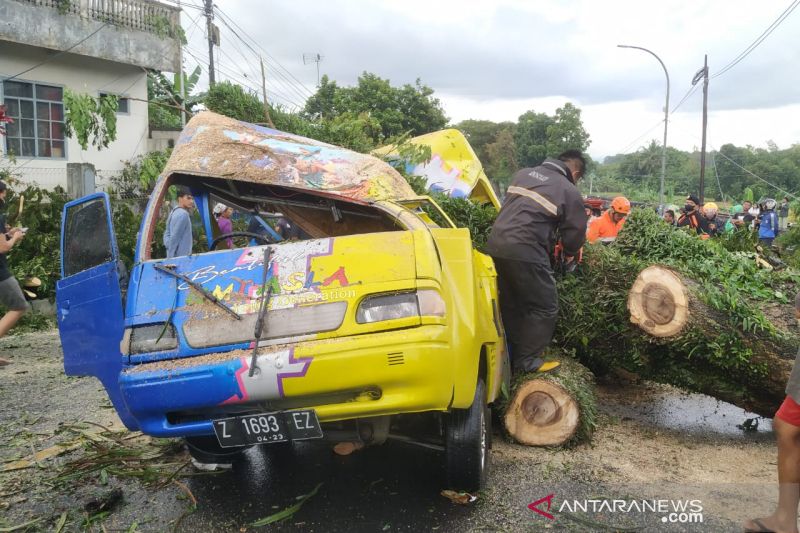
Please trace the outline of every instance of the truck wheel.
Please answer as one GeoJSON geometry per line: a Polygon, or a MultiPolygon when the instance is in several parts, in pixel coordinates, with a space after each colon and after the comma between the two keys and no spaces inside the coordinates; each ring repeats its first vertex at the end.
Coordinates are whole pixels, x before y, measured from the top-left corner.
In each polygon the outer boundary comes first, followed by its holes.
{"type": "Polygon", "coordinates": [[[485,384],[481,377],[477,384],[472,405],[467,409],[453,409],[449,415],[446,426],[445,448],[448,488],[473,492],[482,489],[485,483],[489,462],[489,453],[491,434],[491,417],[486,402],[485,384]]]}
{"type": "Polygon", "coordinates": [[[209,469],[222,468],[230,468],[233,462],[242,456],[249,446],[232,448],[222,448],[214,436],[197,436],[184,438],[188,451],[195,462],[204,465],[217,465],[209,469]]]}

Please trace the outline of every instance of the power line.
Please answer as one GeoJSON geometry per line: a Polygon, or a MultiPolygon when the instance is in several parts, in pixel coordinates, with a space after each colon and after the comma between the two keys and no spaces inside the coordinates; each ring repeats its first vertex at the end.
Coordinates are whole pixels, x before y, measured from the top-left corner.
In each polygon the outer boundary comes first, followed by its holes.
{"type": "Polygon", "coordinates": [[[702,85],[695,85],[690,88],[684,96],[672,110],[670,114],[674,113],[677,109],[695,93],[702,85]]]}
{"type": "Polygon", "coordinates": [[[714,75],[712,79],[723,75],[746,57],[766,39],[789,15],[800,4],[800,0],[793,0],[787,8],[772,22],[769,27],[735,58],[714,75]]]}
{"type": "MultiPolygon", "coordinates": [[[[299,80],[275,58],[268,52],[239,25],[217,7],[217,11],[221,19],[227,19],[228,24],[226,24],[243,43],[252,49],[235,31],[231,26],[231,25],[240,31],[254,44],[259,48],[268,59],[273,61],[281,69],[293,79],[295,83],[308,94],[302,97],[305,98],[314,94],[314,92],[309,89],[299,80]]],[[[279,69],[275,68],[278,74],[283,76],[279,69]]],[[[261,55],[252,50],[257,55],[261,55]]]]}
{"type": "MultiPolygon", "coordinates": [[[[261,91],[261,88],[251,84],[256,82],[250,82],[245,78],[244,80],[239,74],[233,73],[226,68],[221,67],[218,63],[216,67],[218,71],[225,75],[229,79],[234,81],[240,85],[246,88],[250,91],[257,94],[261,91]]],[[[282,100],[289,105],[293,107],[302,108],[303,106],[298,104],[294,101],[281,94],[268,90],[268,92],[273,98],[273,100],[278,99],[282,100]]],[[[197,61],[201,61],[193,51],[187,47],[183,49],[197,61]]]]}
{"type": "MultiPolygon", "coordinates": [[[[272,61],[278,66],[272,68],[275,68],[276,72],[283,76],[281,70],[285,72],[294,82],[298,86],[306,92],[309,96],[315,93],[309,89],[273,56],[268,52],[252,37],[230,17],[217,8],[217,10],[222,18],[226,19],[234,26],[238,29],[263,52],[267,59],[272,61]]],[[[245,41],[239,37],[243,42],[245,41]]]]}
{"type": "Polygon", "coordinates": [[[724,193],[723,193],[719,176],[715,159],[714,153],[712,150],[711,154],[712,160],[712,165],[714,169],[715,173],[716,179],[720,193],[720,198],[724,201],[725,197],[724,193]]]}
{"type": "MultiPolygon", "coordinates": [[[[273,68],[278,76],[276,79],[285,89],[299,96],[300,100],[305,101],[308,96],[299,91],[285,75],[274,67],[273,68]],[[285,80],[289,83],[288,87],[283,80],[285,80]]],[[[256,57],[260,57],[260,54],[246,41],[239,35],[233,27],[226,22],[221,13],[217,13],[220,15],[220,20],[242,44],[244,44],[256,57]]],[[[268,62],[268,66],[272,66],[268,62]]]]}
{"type": "MultiPolygon", "coordinates": [[[[308,95],[299,90],[294,82],[288,78],[282,72],[267,61],[267,65],[275,71],[276,75],[274,79],[278,82],[287,90],[293,93],[299,97],[301,101],[305,101],[308,97],[308,95]]],[[[261,54],[257,51],[246,41],[241,37],[231,25],[226,22],[225,17],[224,18],[220,12],[220,19],[233,34],[238,39],[257,57],[261,58],[261,54]]]]}
{"type": "Polygon", "coordinates": [[[664,122],[663,119],[661,119],[651,127],[628,143],[622,150],[618,151],[615,155],[619,154],[623,154],[627,152],[630,148],[642,138],[650,133],[664,122]]]}
{"type": "MultiPolygon", "coordinates": [[[[273,69],[278,77],[273,78],[288,92],[298,96],[301,101],[305,101],[308,97],[308,95],[304,94],[295,86],[291,80],[286,77],[283,73],[278,70],[272,65],[267,62],[267,65],[273,69]]],[[[247,42],[220,16],[220,19],[233,34],[238,39],[257,57],[261,58],[258,52],[247,42]]],[[[301,105],[297,107],[304,107],[301,105]]]]}
{"type": "Polygon", "coordinates": [[[795,199],[800,199],[798,196],[782,189],[778,186],[772,183],[750,171],[732,159],[727,156],[723,153],[715,149],[718,154],[733,164],[738,167],[751,176],[761,181],[774,188],[780,192],[795,199]]]}

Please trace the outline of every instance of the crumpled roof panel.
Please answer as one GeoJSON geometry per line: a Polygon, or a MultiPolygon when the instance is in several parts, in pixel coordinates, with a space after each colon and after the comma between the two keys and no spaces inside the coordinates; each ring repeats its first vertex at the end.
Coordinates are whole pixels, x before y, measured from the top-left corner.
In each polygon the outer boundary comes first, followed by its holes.
{"type": "Polygon", "coordinates": [[[391,166],[378,158],[296,135],[240,121],[211,112],[200,112],[189,121],[182,132],[164,171],[165,176],[176,173],[232,179],[327,193],[361,201],[398,200],[415,197],[414,193],[404,178],[391,166]]]}

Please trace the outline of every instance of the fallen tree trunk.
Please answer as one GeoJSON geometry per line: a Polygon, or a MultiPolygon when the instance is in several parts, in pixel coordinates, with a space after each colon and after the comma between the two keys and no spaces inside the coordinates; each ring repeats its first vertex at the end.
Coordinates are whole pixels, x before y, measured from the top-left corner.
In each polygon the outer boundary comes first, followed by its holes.
{"type": "MultiPolygon", "coordinates": [[[[628,293],[627,302],[631,322],[651,338],[651,342],[668,348],[686,346],[701,347],[698,338],[727,343],[732,350],[739,345],[750,353],[746,363],[729,369],[726,379],[738,383],[739,387],[721,387],[723,379],[698,381],[697,391],[708,394],[764,416],[772,416],[785,396],[784,390],[793,363],[795,347],[792,343],[793,336],[779,330],[772,332],[744,331],[725,314],[708,306],[702,299],[703,288],[695,281],[666,266],[652,265],[640,271],[628,293]]],[[[693,366],[698,376],[716,367],[700,357],[693,366]]]]}
{"type": "Polygon", "coordinates": [[[556,372],[543,374],[533,373],[517,376],[513,381],[508,401],[503,406],[502,417],[506,431],[510,438],[518,443],[535,446],[555,446],[567,444],[575,444],[589,440],[595,427],[596,407],[593,378],[591,373],[587,368],[568,357],[559,357],[561,365],[556,372]]]}
{"type": "Polygon", "coordinates": [[[577,358],[599,376],[621,369],[647,379],[706,394],[764,416],[772,416],[784,397],[784,388],[799,344],[794,325],[792,301],[800,278],[797,272],[759,269],[751,254],[729,252],[718,241],[698,239],[696,235],[666,225],[652,212],[641,210],[631,213],[615,243],[607,246],[587,246],[584,251],[584,261],[576,275],[563,277],[558,282],[560,313],[555,340],[562,348],[575,350],[577,358]]]}

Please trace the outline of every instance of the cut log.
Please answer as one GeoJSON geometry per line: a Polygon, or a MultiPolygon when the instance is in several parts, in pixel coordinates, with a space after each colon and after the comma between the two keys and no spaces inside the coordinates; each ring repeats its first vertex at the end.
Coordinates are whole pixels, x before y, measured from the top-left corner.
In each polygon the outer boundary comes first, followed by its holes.
{"type": "Polygon", "coordinates": [[[519,443],[536,446],[560,445],[572,439],[578,429],[579,415],[579,406],[573,397],[560,385],[545,379],[533,379],[524,382],[515,390],[504,417],[505,426],[510,435],[519,443]]]}
{"type": "Polygon", "coordinates": [[[541,374],[535,373],[525,374],[514,378],[510,396],[505,404],[501,405],[503,422],[507,433],[515,442],[533,446],[555,446],[579,443],[590,439],[595,426],[596,414],[596,403],[593,376],[588,369],[562,352],[558,358],[561,364],[557,371],[541,374]]]}
{"type": "Polygon", "coordinates": [[[671,337],[679,334],[684,328],[689,318],[689,297],[686,286],[678,274],[672,270],[660,265],[654,265],[641,270],[628,294],[628,307],[630,314],[630,320],[650,335],[657,337],[671,337]]]}
{"type": "MultiPolygon", "coordinates": [[[[794,359],[794,336],[783,332],[771,335],[766,332],[744,331],[726,314],[711,308],[702,301],[702,287],[694,281],[663,265],[651,265],[639,273],[627,295],[627,305],[630,321],[648,335],[652,346],[659,345],[669,352],[663,355],[670,358],[670,368],[651,358],[641,373],[646,377],[660,381],[662,376],[683,373],[682,381],[690,383],[693,390],[710,395],[761,415],[771,417],[785,396],[784,390],[794,359]],[[748,350],[749,359],[726,369],[717,366],[717,360],[696,349],[716,340],[722,346],[729,345],[729,352],[748,350]]],[[[665,382],[675,382],[668,378],[665,382]]]]}

